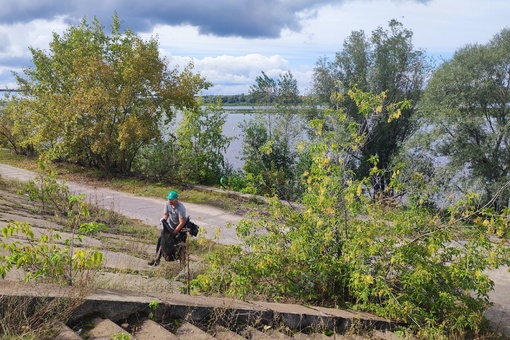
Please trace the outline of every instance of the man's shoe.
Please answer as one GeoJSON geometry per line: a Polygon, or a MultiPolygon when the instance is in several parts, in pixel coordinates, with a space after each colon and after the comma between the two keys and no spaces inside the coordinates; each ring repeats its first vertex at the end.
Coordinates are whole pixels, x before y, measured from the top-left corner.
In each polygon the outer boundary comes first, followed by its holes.
{"type": "Polygon", "coordinates": [[[153,259],[152,261],[148,262],[148,265],[152,266],[156,266],[159,265],[160,261],[160,260],[153,259]]]}

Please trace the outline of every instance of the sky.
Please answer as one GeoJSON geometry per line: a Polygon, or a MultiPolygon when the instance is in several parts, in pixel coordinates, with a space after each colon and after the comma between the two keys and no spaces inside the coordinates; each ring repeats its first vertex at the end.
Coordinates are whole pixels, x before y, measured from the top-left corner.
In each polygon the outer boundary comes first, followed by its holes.
{"type": "Polygon", "coordinates": [[[16,88],[13,72],[21,73],[24,68],[31,66],[30,46],[48,51],[53,33],[61,34],[84,18],[91,22],[95,16],[103,26],[109,27],[114,13],[118,14],[124,28],[129,28],[145,39],[155,37],[159,42],[161,55],[167,59],[170,66],[182,67],[193,61],[195,70],[214,85],[202,94],[246,94],[262,71],[275,79],[281,74],[290,71],[298,82],[302,95],[310,91],[313,68],[318,59],[325,57],[331,60],[341,50],[344,40],[354,31],[364,31],[368,37],[378,27],[387,28],[390,20],[396,19],[413,32],[413,42],[415,49],[423,50],[438,60],[448,60],[456,50],[470,44],[486,44],[503,29],[510,27],[510,0],[143,0],[0,0],[0,89],[16,88]]]}

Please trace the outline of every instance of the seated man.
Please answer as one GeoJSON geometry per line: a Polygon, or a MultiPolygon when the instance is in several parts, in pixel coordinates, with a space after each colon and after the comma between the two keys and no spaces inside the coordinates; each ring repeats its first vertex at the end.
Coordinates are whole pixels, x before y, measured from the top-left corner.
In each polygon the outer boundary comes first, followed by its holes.
{"type": "Polygon", "coordinates": [[[176,245],[186,241],[186,233],[183,229],[186,223],[186,210],[183,204],[178,201],[178,195],[175,191],[171,191],[167,196],[168,201],[166,202],[162,219],[163,229],[157,243],[156,254],[156,258],[148,263],[150,265],[158,265],[160,262],[161,256],[164,256],[167,261],[174,260],[177,258],[176,245]]]}

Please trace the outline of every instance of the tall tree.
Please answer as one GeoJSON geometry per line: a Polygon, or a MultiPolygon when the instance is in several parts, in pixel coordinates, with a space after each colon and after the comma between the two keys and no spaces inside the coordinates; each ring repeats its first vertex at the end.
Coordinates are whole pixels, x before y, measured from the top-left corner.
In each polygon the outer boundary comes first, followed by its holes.
{"type": "Polygon", "coordinates": [[[452,59],[443,63],[433,75],[425,90],[424,98],[420,103],[420,123],[423,128],[418,140],[420,144],[428,146],[426,150],[436,157],[442,157],[445,161],[451,184],[463,191],[474,190],[483,194],[483,203],[492,202],[497,209],[508,206],[510,195],[508,184],[510,175],[510,29],[504,29],[485,45],[476,44],[466,46],[456,51],[452,59]]]}
{"type": "Polygon", "coordinates": [[[243,149],[244,169],[250,178],[255,178],[254,188],[261,194],[275,194],[282,198],[294,198],[294,191],[297,179],[294,172],[296,163],[296,142],[301,133],[300,124],[300,118],[298,113],[299,95],[297,81],[290,71],[279,75],[277,80],[271,78],[264,72],[256,78],[255,84],[251,86],[249,94],[254,98],[261,108],[256,114],[255,120],[242,124],[244,145],[243,149]]]}
{"type": "MultiPolygon", "coordinates": [[[[392,19],[387,30],[380,27],[374,31],[369,40],[363,31],[353,32],[344,42],[342,51],[337,52],[334,62],[319,61],[315,69],[314,88],[322,104],[334,108],[342,107],[353,118],[359,120],[362,129],[368,137],[365,143],[351,155],[351,167],[361,179],[370,173],[372,156],[377,156],[379,168],[384,171],[372,176],[374,191],[383,193],[390,180],[391,172],[389,168],[393,157],[399,150],[403,142],[409,138],[415,130],[413,117],[429,67],[423,51],[414,49],[412,41],[412,31],[404,28],[402,24],[392,19]],[[375,110],[368,116],[359,115],[359,109],[346,93],[352,89],[358,89],[375,94],[384,93],[385,97],[382,111],[375,110]],[[402,101],[411,104],[401,110],[399,119],[394,119],[385,108],[402,101]]],[[[336,131],[341,135],[346,131],[336,131]]]]}
{"type": "Polygon", "coordinates": [[[34,155],[35,151],[33,145],[27,141],[32,132],[31,128],[30,116],[20,108],[19,102],[20,98],[11,96],[7,96],[7,101],[0,108],[0,141],[3,147],[8,148],[17,154],[24,155],[34,155]]]}
{"type": "Polygon", "coordinates": [[[217,105],[210,104],[204,108],[199,106],[193,109],[183,111],[183,116],[179,123],[177,131],[176,130],[179,159],[179,172],[184,179],[202,184],[213,184],[217,183],[226,167],[224,156],[232,138],[223,136],[223,128],[226,122],[227,114],[221,106],[221,101],[215,104],[217,105]]]}
{"type": "MultiPolygon", "coordinates": [[[[159,56],[157,41],[153,38],[145,41],[128,29],[122,31],[119,18],[114,14],[111,26],[111,35],[107,34],[96,18],[90,26],[84,18],[79,26],[70,28],[61,35],[54,33],[48,54],[42,49],[30,48],[34,66],[24,70],[24,75],[18,75],[17,80],[23,95],[18,104],[19,111],[30,115],[31,133],[23,143],[32,145],[39,153],[46,153],[52,158],[78,163],[101,170],[106,174],[117,172],[129,172],[135,158],[141,147],[160,137],[160,127],[162,120],[173,120],[175,108],[196,107],[194,95],[209,85],[201,76],[192,73],[192,65],[188,65],[182,72],[168,67],[166,60],[159,56]]],[[[14,125],[26,123],[18,120],[14,125]]]]}

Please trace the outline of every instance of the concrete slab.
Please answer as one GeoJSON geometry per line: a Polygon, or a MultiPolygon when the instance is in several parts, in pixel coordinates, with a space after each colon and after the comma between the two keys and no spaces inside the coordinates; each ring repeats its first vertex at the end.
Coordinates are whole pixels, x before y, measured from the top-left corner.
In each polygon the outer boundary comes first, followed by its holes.
{"type": "Polygon", "coordinates": [[[108,319],[96,318],[92,320],[94,328],[84,333],[83,337],[87,339],[95,339],[99,340],[108,339],[112,339],[114,335],[119,335],[124,334],[128,335],[129,333],[124,330],[124,329],[108,319]]]}
{"type": "Polygon", "coordinates": [[[199,328],[190,323],[186,322],[185,322],[177,329],[176,333],[177,337],[181,340],[214,340],[213,336],[203,331],[199,328]]]}
{"type": "Polygon", "coordinates": [[[215,325],[213,328],[215,333],[214,334],[214,338],[221,340],[244,340],[245,338],[234,332],[220,325],[215,325]]]}
{"type": "Polygon", "coordinates": [[[486,317],[490,322],[493,329],[504,334],[510,338],[510,274],[508,266],[505,266],[495,270],[490,271],[486,274],[495,282],[494,290],[489,293],[489,299],[493,302],[493,306],[488,309],[485,314],[486,317]]]}
{"type": "Polygon", "coordinates": [[[251,326],[247,326],[243,331],[241,335],[247,339],[268,339],[272,338],[268,335],[262,332],[251,326]]]}
{"type": "Polygon", "coordinates": [[[163,304],[156,309],[156,319],[166,320],[170,318],[179,318],[192,321],[202,320],[211,318],[226,326],[249,323],[262,320],[271,320],[273,315],[271,311],[259,306],[243,301],[227,298],[219,298],[200,296],[194,296],[178,294],[165,295],[163,294],[148,294],[159,299],[163,304]]]}
{"type": "Polygon", "coordinates": [[[393,323],[389,320],[375,316],[375,315],[358,311],[346,310],[314,306],[309,308],[311,308],[321,312],[321,313],[335,317],[336,323],[334,329],[340,328],[341,329],[347,329],[352,325],[356,323],[361,323],[362,326],[367,328],[384,329],[390,329],[394,327],[393,323]]]}
{"type": "Polygon", "coordinates": [[[132,335],[138,340],[179,340],[179,338],[174,334],[170,332],[163,327],[159,324],[151,320],[146,320],[140,325],[140,329],[132,335]]]}
{"type": "Polygon", "coordinates": [[[55,338],[54,340],[82,340],[83,338],[81,337],[71,329],[61,322],[57,322],[55,325],[55,328],[58,329],[58,333],[55,338]]]}
{"type": "Polygon", "coordinates": [[[316,331],[320,331],[326,329],[334,329],[347,323],[342,317],[337,321],[338,315],[328,314],[316,309],[294,304],[271,303],[265,302],[258,302],[253,302],[253,303],[262,307],[273,311],[274,318],[278,320],[284,325],[294,330],[298,330],[311,329],[316,331]]]}

